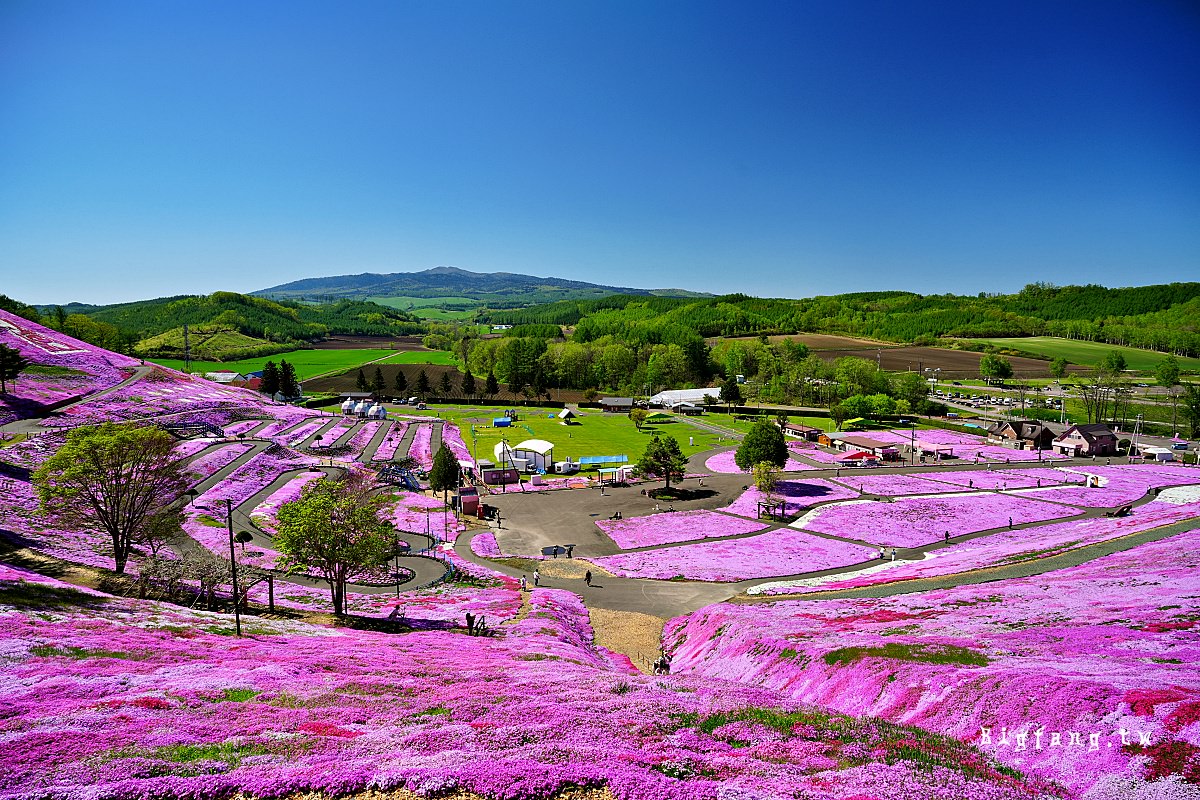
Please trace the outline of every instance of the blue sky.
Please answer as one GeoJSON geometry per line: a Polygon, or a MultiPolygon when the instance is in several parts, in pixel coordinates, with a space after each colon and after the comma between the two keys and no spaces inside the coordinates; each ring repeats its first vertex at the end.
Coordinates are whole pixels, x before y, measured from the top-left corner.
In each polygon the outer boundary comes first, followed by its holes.
{"type": "Polygon", "coordinates": [[[481,272],[508,271],[625,285],[795,297],[881,289],[966,293],[1016,290],[1031,281],[1128,285],[1200,279],[1200,15],[1190,2],[568,2],[77,2],[5,0],[0,9],[0,291],[27,302],[114,302],[173,294],[254,290],[305,277],[455,266],[481,272]]]}

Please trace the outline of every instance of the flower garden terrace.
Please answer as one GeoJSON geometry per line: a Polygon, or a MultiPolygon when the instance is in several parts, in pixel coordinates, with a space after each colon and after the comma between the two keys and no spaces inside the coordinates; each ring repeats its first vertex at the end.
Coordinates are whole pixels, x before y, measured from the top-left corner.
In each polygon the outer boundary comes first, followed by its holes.
{"type": "MultiPolygon", "coordinates": [[[[757,798],[1185,797],[1196,779],[1197,717],[1194,536],[1185,532],[1200,513],[1195,469],[1072,461],[837,474],[820,456],[800,450],[779,489],[787,521],[757,519],[759,498],[739,473],[705,475],[705,495],[660,512],[636,487],[511,493],[487,498],[504,510],[503,528],[464,527],[428,493],[399,492],[387,513],[417,551],[425,534],[450,544],[437,554],[474,578],[421,590],[416,570],[399,594],[367,574],[348,604],[355,615],[404,619],[399,636],[250,616],[245,639],[232,640],[230,616],[82,591],[12,568],[3,575],[4,682],[14,710],[3,718],[0,787],[12,797],[277,796],[302,791],[412,790],[425,797],[464,789],[487,797],[546,797],[578,787],[618,797],[757,798]],[[627,656],[604,648],[589,609],[648,612],[664,619],[674,675],[643,676],[627,656]],[[1049,748],[1050,733],[1113,732],[1113,725],[1149,735],[1148,744],[1106,748],[1103,757],[1049,748]],[[997,745],[1001,729],[1032,736],[1043,724],[1046,754],[997,745]],[[460,626],[466,612],[488,618],[493,636],[465,637],[460,626]],[[575,543],[575,559],[541,560],[541,546],[575,543]],[[543,587],[522,594],[515,580],[541,565],[543,587]],[[757,591],[754,604],[722,602],[750,588],[757,591]],[[1031,715],[1044,688],[1046,720],[1031,715]],[[898,550],[896,561],[878,559],[879,547],[898,550]],[[589,565],[597,584],[585,587],[580,574],[589,565]],[[1121,505],[1132,505],[1129,516],[1104,516],[1121,505]],[[858,600],[856,591],[894,595],[858,600]]],[[[456,427],[426,416],[365,423],[269,403],[239,391],[202,398],[212,385],[167,372],[124,377],[2,451],[11,469],[0,478],[7,539],[67,562],[103,569],[113,562],[94,535],[46,526],[21,471],[38,467],[74,425],[112,419],[200,419],[219,433],[179,441],[196,477],[184,538],[168,546],[167,558],[205,549],[226,556],[225,504],[253,535],[238,563],[269,568],[275,513],[323,470],[362,470],[409,455],[425,463],[443,442],[462,458],[467,450],[456,427]]],[[[281,608],[328,610],[328,593],[301,578],[275,591],[281,608]]],[[[688,488],[698,488],[703,465],[721,452],[694,458],[688,488]]],[[[261,583],[250,594],[256,607],[267,601],[261,583]]],[[[964,459],[980,443],[963,438],[964,459]]]]}

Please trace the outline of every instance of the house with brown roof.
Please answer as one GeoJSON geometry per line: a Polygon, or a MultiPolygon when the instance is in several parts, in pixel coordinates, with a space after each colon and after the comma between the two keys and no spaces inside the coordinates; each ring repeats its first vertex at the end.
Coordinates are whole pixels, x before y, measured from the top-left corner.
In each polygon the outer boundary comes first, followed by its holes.
{"type": "Polygon", "coordinates": [[[1117,454],[1117,436],[1108,426],[1101,423],[1073,425],[1057,437],[1053,443],[1053,450],[1068,456],[1111,456],[1117,454]]]}
{"type": "Polygon", "coordinates": [[[998,444],[1016,449],[1041,450],[1050,450],[1055,437],[1054,433],[1043,423],[1036,421],[1027,421],[1015,420],[997,422],[988,429],[988,439],[990,443],[998,444]]]}

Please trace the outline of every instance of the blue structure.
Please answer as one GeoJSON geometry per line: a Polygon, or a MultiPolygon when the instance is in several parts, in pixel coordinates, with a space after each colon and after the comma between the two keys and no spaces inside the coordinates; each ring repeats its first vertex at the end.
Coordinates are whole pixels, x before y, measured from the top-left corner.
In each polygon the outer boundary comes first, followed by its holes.
{"type": "Polygon", "coordinates": [[[493,418],[492,423],[494,427],[510,427],[512,422],[511,418],[505,417],[498,418],[493,418]]]}
{"type": "Polygon", "coordinates": [[[578,462],[581,466],[607,464],[614,463],[618,464],[623,463],[627,463],[629,459],[627,455],[616,455],[612,456],[589,456],[580,458],[578,462]]]}

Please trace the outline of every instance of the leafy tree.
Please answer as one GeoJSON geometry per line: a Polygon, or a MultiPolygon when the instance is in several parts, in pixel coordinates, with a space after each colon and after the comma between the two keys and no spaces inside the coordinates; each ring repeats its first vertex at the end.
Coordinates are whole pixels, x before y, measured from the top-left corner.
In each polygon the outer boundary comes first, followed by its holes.
{"type": "Polygon", "coordinates": [[[485,393],[489,398],[494,396],[499,393],[499,386],[494,372],[489,371],[485,381],[485,393]]]}
{"type": "Polygon", "coordinates": [[[729,407],[741,404],[743,400],[739,384],[737,383],[736,376],[731,375],[725,379],[721,386],[720,396],[722,401],[729,407]]]}
{"type": "Polygon", "coordinates": [[[423,369],[419,371],[416,383],[416,391],[418,395],[423,398],[429,394],[431,389],[430,382],[425,370],[423,369]]]}
{"type": "Polygon", "coordinates": [[[378,396],[384,389],[386,385],[382,371],[380,367],[376,365],[370,386],[372,392],[378,396]]]}
{"type": "Polygon", "coordinates": [[[898,375],[893,382],[892,393],[897,399],[907,401],[910,407],[917,407],[919,403],[927,398],[930,389],[927,381],[919,374],[911,372],[898,375]]]}
{"type": "Polygon", "coordinates": [[[185,459],[175,456],[175,437],[156,427],[141,427],[129,424],[106,423],[93,427],[79,427],[68,433],[65,443],[32,475],[42,509],[61,526],[82,528],[108,534],[111,540],[116,573],[123,573],[133,544],[160,538],[166,529],[178,530],[181,521],[179,499],[189,483],[185,459]]]}
{"type": "Polygon", "coordinates": [[[755,487],[764,495],[769,498],[773,497],[778,483],[779,469],[773,464],[769,462],[762,462],[755,465],[753,469],[755,487]]]}
{"type": "Polygon", "coordinates": [[[646,409],[635,407],[628,414],[628,418],[634,423],[636,428],[640,431],[645,423],[648,416],[648,412],[646,409]]]}
{"type": "Polygon", "coordinates": [[[764,420],[755,423],[751,428],[736,451],[734,461],[741,470],[748,471],[762,463],[769,463],[779,468],[785,466],[788,456],[786,441],[781,430],[777,425],[764,420]]]}
{"type": "Polygon", "coordinates": [[[393,386],[397,393],[402,394],[407,390],[408,384],[407,379],[403,370],[398,368],[397,371],[393,386]]]}
{"type": "Polygon", "coordinates": [[[1193,439],[1200,438],[1200,385],[1189,383],[1183,397],[1183,413],[1190,426],[1190,435],[1193,439]]]}
{"type": "Polygon", "coordinates": [[[664,480],[664,489],[669,489],[672,478],[682,480],[686,468],[687,462],[676,439],[668,435],[655,435],[647,446],[638,465],[639,472],[650,478],[664,480]]]}
{"type": "Polygon", "coordinates": [[[457,488],[459,484],[460,474],[458,463],[451,450],[444,443],[435,454],[429,476],[430,488],[434,491],[443,491],[443,500],[446,504],[448,490],[457,488]]]}
{"type": "Polygon", "coordinates": [[[1180,371],[1178,361],[1174,355],[1169,354],[1156,365],[1156,382],[1167,390],[1172,402],[1172,434],[1176,435],[1177,412],[1178,398],[1175,388],[1180,382],[1180,371]]]}
{"type": "Polygon", "coordinates": [[[1056,379],[1060,380],[1066,376],[1069,362],[1066,358],[1059,356],[1050,361],[1049,366],[1050,375],[1056,379]]]}
{"type": "Polygon", "coordinates": [[[280,373],[278,365],[274,361],[268,360],[264,365],[262,372],[262,376],[260,386],[260,391],[267,396],[272,397],[280,390],[280,373]]]}
{"type": "Polygon", "coordinates": [[[294,366],[289,362],[285,360],[281,360],[280,367],[280,391],[285,398],[292,398],[299,397],[301,393],[294,366]]]}
{"type": "Polygon", "coordinates": [[[452,391],[452,385],[449,373],[450,372],[446,371],[442,373],[439,383],[440,394],[445,397],[448,397],[452,391]]]}
{"type": "Polygon", "coordinates": [[[1103,370],[1114,375],[1118,375],[1124,372],[1127,368],[1127,363],[1125,358],[1121,352],[1117,350],[1111,350],[1106,353],[1099,366],[1103,370]]]}
{"type": "Polygon", "coordinates": [[[896,413],[896,401],[891,397],[886,394],[881,393],[877,393],[866,398],[869,410],[869,415],[871,419],[878,421],[884,417],[892,415],[896,413]]]}
{"type": "Polygon", "coordinates": [[[467,369],[463,376],[461,384],[461,390],[464,397],[470,398],[474,396],[476,392],[476,380],[470,369],[467,369]]]}
{"type": "Polygon", "coordinates": [[[352,574],[382,565],[393,551],[394,529],[378,517],[385,500],[382,495],[375,494],[370,480],[362,473],[352,473],[340,480],[321,478],[305,487],[299,499],[284,504],[279,508],[274,547],[281,553],[280,564],[289,570],[316,573],[329,585],[335,615],[344,615],[346,586],[352,574]]]}
{"type": "Polygon", "coordinates": [[[979,369],[980,375],[985,378],[1004,380],[1012,377],[1013,373],[1012,366],[1008,359],[1003,357],[992,354],[986,354],[980,359],[979,369]]]}
{"type": "Polygon", "coordinates": [[[836,403],[830,407],[829,411],[831,420],[834,422],[836,429],[840,430],[845,420],[851,418],[852,416],[843,403],[836,403]]]}
{"type": "Polygon", "coordinates": [[[866,417],[870,416],[872,412],[872,407],[870,399],[866,395],[860,394],[856,394],[846,398],[839,404],[847,416],[842,419],[848,419],[866,417]]]}
{"type": "Polygon", "coordinates": [[[16,349],[6,345],[0,344],[0,393],[7,394],[7,382],[15,382],[17,377],[29,364],[28,360],[16,349]]]}
{"type": "Polygon", "coordinates": [[[778,412],[775,418],[776,423],[781,429],[786,428],[789,422],[789,415],[785,412],[778,412]]]}
{"type": "Polygon", "coordinates": [[[358,371],[356,378],[356,391],[364,393],[370,391],[370,386],[361,367],[358,371]]]}

